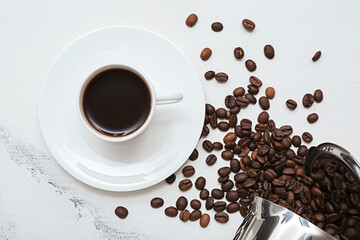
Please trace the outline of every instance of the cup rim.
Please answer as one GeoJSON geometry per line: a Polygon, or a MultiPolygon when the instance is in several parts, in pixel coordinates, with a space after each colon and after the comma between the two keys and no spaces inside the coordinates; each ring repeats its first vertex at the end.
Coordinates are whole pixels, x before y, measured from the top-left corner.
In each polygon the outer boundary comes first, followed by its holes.
{"type": "Polygon", "coordinates": [[[151,83],[147,76],[141,72],[139,70],[124,64],[109,64],[98,68],[94,71],[82,82],[77,95],[77,111],[80,119],[83,124],[92,134],[101,139],[108,142],[124,142],[134,138],[139,135],[147,128],[151,121],[153,117],[155,109],[156,103],[156,99],[155,92],[151,83]],[[143,81],[146,85],[149,91],[150,95],[150,109],[147,117],[143,123],[137,129],[130,133],[124,136],[114,136],[106,135],[100,132],[93,127],[87,119],[83,110],[83,96],[86,88],[92,79],[98,74],[109,69],[123,69],[131,71],[138,75],[143,81]]]}

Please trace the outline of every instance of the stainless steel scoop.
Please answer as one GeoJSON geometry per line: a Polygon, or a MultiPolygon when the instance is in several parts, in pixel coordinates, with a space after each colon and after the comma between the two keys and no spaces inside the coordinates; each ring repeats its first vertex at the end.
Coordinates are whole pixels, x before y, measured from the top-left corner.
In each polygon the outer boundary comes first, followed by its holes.
{"type": "MultiPolygon", "coordinates": [[[[335,238],[310,222],[291,211],[274,203],[259,197],[255,196],[251,206],[249,214],[245,217],[235,236],[234,240],[280,240],[284,239],[289,240],[330,240],[335,238]]],[[[322,156],[330,156],[338,158],[341,161],[352,171],[360,182],[360,165],[348,151],[332,143],[324,143],[316,147],[310,148],[305,162],[305,171],[309,176],[317,159],[322,156]]]]}

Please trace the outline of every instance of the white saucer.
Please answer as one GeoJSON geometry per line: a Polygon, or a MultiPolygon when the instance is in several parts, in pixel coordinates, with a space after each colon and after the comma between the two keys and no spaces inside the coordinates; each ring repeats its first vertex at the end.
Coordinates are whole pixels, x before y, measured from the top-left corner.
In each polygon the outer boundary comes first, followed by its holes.
{"type": "Polygon", "coordinates": [[[130,27],[110,27],[91,32],[74,41],[59,54],[52,65],[43,84],[39,102],[39,116],[42,133],[50,151],[62,167],[74,177],[91,186],[101,189],[113,191],[130,191],[144,188],[160,182],[177,170],[187,159],[196,145],[201,134],[204,118],[204,96],[202,87],[197,73],[189,59],[172,43],[158,34],[142,29],[130,27]],[[179,92],[183,94],[184,98],[182,102],[170,105],[157,106],[153,120],[147,129],[139,136],[125,143],[111,143],[98,139],[85,128],[80,121],[76,108],[76,96],[80,82],[100,66],[110,64],[124,64],[136,66],[150,78],[156,92],[163,95],[169,92],[179,92]]]}

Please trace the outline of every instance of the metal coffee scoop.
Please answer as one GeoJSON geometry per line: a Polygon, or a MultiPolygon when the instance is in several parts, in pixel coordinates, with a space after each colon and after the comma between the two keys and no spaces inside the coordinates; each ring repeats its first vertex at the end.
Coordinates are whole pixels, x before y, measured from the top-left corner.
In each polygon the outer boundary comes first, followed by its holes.
{"type": "MultiPolygon", "coordinates": [[[[249,214],[245,217],[234,238],[234,240],[330,240],[335,238],[310,222],[291,211],[272,202],[259,197],[255,196],[251,206],[249,214]]],[[[305,162],[305,170],[308,176],[311,172],[316,159],[323,155],[335,157],[344,163],[352,171],[360,182],[360,165],[350,153],[344,149],[332,143],[324,143],[316,147],[310,148],[305,162]]]]}

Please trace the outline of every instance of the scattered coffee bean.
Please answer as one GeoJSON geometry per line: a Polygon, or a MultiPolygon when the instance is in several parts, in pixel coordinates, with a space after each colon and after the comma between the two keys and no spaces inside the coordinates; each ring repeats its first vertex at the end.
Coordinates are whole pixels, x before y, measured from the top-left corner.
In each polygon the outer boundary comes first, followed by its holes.
{"type": "Polygon", "coordinates": [[[201,202],[199,200],[195,199],[193,199],[192,201],[191,199],[190,205],[192,208],[196,210],[201,208],[201,202]]]}
{"type": "Polygon", "coordinates": [[[307,108],[311,107],[314,101],[314,96],[312,94],[308,93],[304,95],[302,102],[303,102],[303,106],[307,108]]]}
{"type": "Polygon", "coordinates": [[[275,51],[273,47],[272,46],[268,44],[269,45],[265,45],[264,49],[264,53],[266,57],[266,58],[271,59],[273,59],[275,55],[275,51]]]}
{"type": "Polygon", "coordinates": [[[204,75],[204,76],[206,80],[210,80],[214,78],[215,76],[215,72],[211,70],[209,71],[207,71],[204,75]]]}
{"type": "Polygon", "coordinates": [[[182,172],[185,177],[190,177],[194,175],[195,174],[195,170],[193,166],[189,165],[187,166],[185,166],[182,170],[182,172]]]}
{"type": "Polygon", "coordinates": [[[254,86],[259,88],[260,87],[262,86],[262,81],[258,78],[254,76],[251,76],[249,79],[250,83],[254,86]]]}
{"type": "Polygon", "coordinates": [[[207,214],[205,213],[201,216],[200,221],[200,225],[202,228],[206,228],[208,225],[210,221],[210,216],[207,214]]]}
{"type": "Polygon", "coordinates": [[[247,215],[249,211],[247,207],[248,206],[243,205],[239,207],[241,208],[239,209],[240,211],[241,216],[245,218],[247,215]]]}
{"type": "Polygon", "coordinates": [[[235,202],[231,202],[233,203],[228,204],[226,208],[226,211],[229,213],[234,213],[238,211],[239,211],[240,207],[239,203],[235,202]]]}
{"type": "Polygon", "coordinates": [[[215,113],[215,109],[214,106],[213,106],[210,104],[206,104],[206,113],[207,115],[211,115],[215,113]]]}
{"type": "Polygon", "coordinates": [[[230,128],[229,123],[222,121],[223,122],[219,122],[217,127],[218,127],[219,130],[224,132],[225,131],[226,131],[230,128]]]}
{"type": "Polygon", "coordinates": [[[205,206],[206,209],[209,210],[213,208],[214,200],[214,198],[212,197],[210,197],[206,199],[205,206]]]}
{"type": "Polygon", "coordinates": [[[179,217],[181,221],[185,222],[189,220],[190,218],[190,212],[187,210],[185,209],[181,211],[179,217]]]}
{"type": "Polygon", "coordinates": [[[215,22],[213,23],[212,23],[211,27],[213,31],[218,32],[222,31],[223,29],[223,24],[220,22],[215,22]]]}
{"type": "Polygon", "coordinates": [[[175,207],[171,206],[167,207],[164,211],[166,216],[171,217],[176,217],[178,213],[178,211],[175,207]]]}
{"type": "Polygon", "coordinates": [[[255,23],[252,21],[248,19],[244,19],[242,22],[243,27],[247,30],[249,31],[253,31],[255,28],[255,23]]]}
{"type": "Polygon", "coordinates": [[[222,82],[226,82],[228,80],[228,76],[227,74],[223,72],[218,72],[220,73],[216,73],[215,78],[217,81],[222,82]]]}
{"type": "Polygon", "coordinates": [[[198,177],[195,182],[195,185],[196,189],[200,190],[204,189],[204,188],[206,184],[206,180],[205,178],[201,176],[202,177],[198,177]]]}
{"type": "Polygon", "coordinates": [[[207,61],[211,56],[212,54],[212,50],[209,48],[204,48],[201,52],[200,57],[203,61],[207,61]]]}
{"type": "Polygon", "coordinates": [[[224,212],[217,212],[214,216],[214,218],[217,222],[221,223],[225,223],[228,222],[229,218],[228,214],[224,212]]]}
{"type": "Polygon", "coordinates": [[[235,202],[237,201],[239,197],[238,192],[234,190],[231,190],[227,192],[226,195],[226,199],[230,202],[235,202]]]}
{"type": "Polygon", "coordinates": [[[209,128],[205,125],[203,125],[203,127],[201,135],[202,137],[206,137],[209,133],[210,132],[209,128]]]}
{"type": "Polygon", "coordinates": [[[223,144],[219,142],[214,142],[213,145],[215,150],[221,150],[223,148],[223,144]]]}
{"type": "Polygon", "coordinates": [[[317,61],[318,61],[321,56],[321,51],[317,51],[314,55],[312,59],[312,61],[316,62],[317,61]]]}
{"type": "Polygon", "coordinates": [[[275,89],[272,87],[267,87],[265,91],[265,94],[268,99],[273,99],[275,95],[275,89]]]}
{"type": "Polygon", "coordinates": [[[318,114],[314,113],[310,114],[309,114],[307,118],[307,121],[312,124],[313,123],[315,123],[319,118],[318,114]]]}
{"type": "Polygon", "coordinates": [[[119,206],[115,209],[115,213],[119,218],[124,219],[128,216],[128,211],[125,207],[121,206],[119,206]]]}
{"type": "Polygon", "coordinates": [[[296,101],[292,100],[293,99],[289,99],[286,101],[286,105],[289,109],[293,110],[296,109],[297,105],[296,101]]]}
{"type": "Polygon", "coordinates": [[[218,108],[215,113],[216,113],[217,117],[220,118],[225,118],[227,113],[227,111],[223,108],[218,108]]]}
{"type": "Polygon", "coordinates": [[[235,128],[236,124],[237,126],[237,121],[238,121],[237,117],[234,113],[233,115],[230,115],[229,120],[229,127],[231,128],[235,128]]]}
{"type": "Polygon", "coordinates": [[[295,147],[299,147],[301,144],[301,138],[297,135],[295,135],[294,137],[293,135],[292,142],[295,147]]]}
{"type": "Polygon", "coordinates": [[[198,150],[196,149],[194,149],[189,158],[189,159],[193,161],[197,159],[199,154],[198,155],[198,150]]]}
{"type": "Polygon", "coordinates": [[[220,212],[225,210],[227,205],[226,202],[222,201],[218,201],[213,204],[213,208],[216,212],[220,212]]]}
{"type": "Polygon", "coordinates": [[[258,116],[258,122],[264,124],[266,124],[269,119],[269,114],[266,112],[265,111],[261,112],[258,116]]]}
{"type": "Polygon", "coordinates": [[[250,84],[246,87],[248,87],[248,93],[255,95],[258,94],[259,90],[259,88],[251,84],[250,84]]]}
{"type": "Polygon", "coordinates": [[[196,221],[200,219],[202,215],[202,212],[199,210],[194,210],[194,211],[190,213],[190,221],[196,221]]]}
{"type": "Polygon", "coordinates": [[[320,103],[323,99],[323,93],[320,89],[316,89],[318,90],[315,90],[314,95],[314,101],[318,103],[320,103]]]}
{"type": "Polygon", "coordinates": [[[234,153],[232,151],[228,150],[224,151],[221,153],[222,158],[225,160],[229,160],[233,159],[234,155],[234,153]]]}
{"type": "Polygon", "coordinates": [[[246,93],[245,96],[245,97],[248,101],[248,102],[252,104],[256,104],[257,100],[254,96],[254,95],[250,93],[246,93]]]}
{"type": "Polygon", "coordinates": [[[218,169],[218,175],[222,177],[228,176],[230,174],[231,170],[231,168],[227,167],[222,167],[218,169]]]}
{"type": "Polygon", "coordinates": [[[198,19],[197,15],[193,13],[191,14],[187,17],[187,18],[185,22],[188,27],[192,27],[197,23],[198,19]]]}
{"type": "Polygon", "coordinates": [[[259,99],[259,103],[260,107],[264,110],[268,110],[270,107],[270,103],[267,97],[264,96],[259,99]]]}
{"type": "Polygon", "coordinates": [[[202,189],[199,194],[200,199],[205,200],[208,198],[210,193],[209,192],[207,189],[202,189]]]}
{"type": "Polygon", "coordinates": [[[190,179],[185,179],[181,181],[180,181],[178,186],[181,191],[185,191],[189,190],[192,186],[192,183],[190,179]]]}
{"type": "Polygon", "coordinates": [[[202,145],[205,151],[210,152],[214,149],[214,147],[212,143],[208,140],[205,140],[202,145]]]}
{"type": "Polygon", "coordinates": [[[234,50],[234,57],[239,60],[241,60],[244,56],[244,52],[242,48],[240,47],[236,47],[234,50]]]}
{"type": "Polygon", "coordinates": [[[243,87],[239,87],[233,90],[233,95],[236,97],[243,96],[245,93],[245,89],[243,87]]]}
{"type": "Polygon", "coordinates": [[[215,188],[211,191],[211,196],[215,199],[222,199],[224,197],[224,193],[221,189],[215,188]]]}
{"type": "Polygon", "coordinates": [[[215,164],[215,163],[217,160],[217,158],[214,154],[210,154],[206,159],[206,161],[207,165],[211,166],[211,165],[215,164]]]}
{"type": "Polygon", "coordinates": [[[210,116],[210,125],[213,129],[217,128],[217,123],[218,125],[217,121],[217,117],[216,114],[214,114],[210,116]]]}
{"type": "Polygon", "coordinates": [[[308,132],[304,132],[302,135],[302,139],[307,143],[308,143],[312,142],[313,138],[311,134],[308,132]]]}
{"type": "Polygon", "coordinates": [[[177,175],[173,174],[171,175],[167,178],[166,179],[165,181],[169,184],[171,184],[176,180],[176,176],[177,175]]]}
{"type": "Polygon", "coordinates": [[[159,197],[156,197],[152,199],[150,203],[151,207],[155,208],[159,208],[163,206],[164,202],[164,201],[163,199],[159,197]]]}
{"type": "Polygon", "coordinates": [[[240,170],[240,164],[239,160],[235,159],[232,159],[230,162],[230,167],[232,172],[235,173],[239,172],[240,170]]]}
{"type": "Polygon", "coordinates": [[[187,207],[188,203],[188,200],[183,196],[181,196],[177,199],[176,204],[176,208],[179,210],[183,210],[187,207]]]}
{"type": "Polygon", "coordinates": [[[255,62],[253,60],[249,59],[247,61],[246,59],[245,65],[248,71],[252,72],[256,70],[257,67],[255,62]]]}

